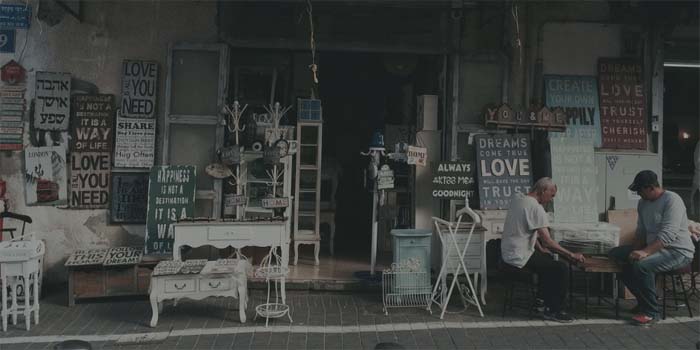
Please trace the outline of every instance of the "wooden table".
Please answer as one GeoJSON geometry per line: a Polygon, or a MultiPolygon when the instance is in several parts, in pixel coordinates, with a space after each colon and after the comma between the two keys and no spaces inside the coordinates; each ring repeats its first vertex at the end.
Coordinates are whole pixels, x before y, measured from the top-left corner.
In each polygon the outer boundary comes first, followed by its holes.
{"type": "MultiPolygon", "coordinates": [[[[569,295],[569,299],[572,306],[573,306],[573,278],[574,268],[584,273],[585,282],[584,309],[584,317],[588,320],[588,310],[589,306],[588,302],[590,289],[590,275],[596,273],[605,273],[612,274],[612,291],[615,309],[615,317],[619,319],[619,303],[617,273],[622,273],[622,268],[616,263],[609,258],[604,256],[586,256],[586,259],[584,263],[569,263],[570,280],[569,295]]],[[[601,301],[609,302],[605,297],[598,295],[599,302],[601,301]]],[[[603,287],[601,284],[601,291],[603,287]]]]}

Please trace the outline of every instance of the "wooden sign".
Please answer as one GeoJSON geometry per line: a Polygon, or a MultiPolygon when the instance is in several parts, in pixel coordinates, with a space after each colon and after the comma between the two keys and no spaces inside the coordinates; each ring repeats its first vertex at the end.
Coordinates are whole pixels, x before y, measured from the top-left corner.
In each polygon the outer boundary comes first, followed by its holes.
{"type": "Polygon", "coordinates": [[[10,61],[4,65],[0,69],[0,80],[10,85],[16,85],[14,84],[24,83],[26,76],[26,70],[20,64],[13,60],[10,61]]]}
{"type": "Polygon", "coordinates": [[[207,263],[208,259],[191,259],[183,262],[183,264],[178,274],[196,274],[200,273],[207,263]]]}
{"type": "Polygon", "coordinates": [[[627,149],[636,149],[647,150],[646,98],[644,91],[642,64],[633,60],[617,58],[600,58],[598,62],[598,80],[599,88],[602,144],[602,148],[627,149]]]}
{"type": "Polygon", "coordinates": [[[163,260],[156,265],[153,272],[151,276],[173,275],[177,274],[185,263],[181,261],[163,260]]]}
{"type": "Polygon", "coordinates": [[[381,190],[384,189],[394,189],[394,171],[390,169],[388,165],[385,164],[381,166],[378,172],[377,181],[377,189],[381,190]]]}
{"type": "Polygon", "coordinates": [[[111,152],[112,148],[112,144],[114,116],[114,95],[74,95],[71,100],[72,104],[71,111],[72,115],[70,149],[73,152],[111,152]]]}
{"type": "Polygon", "coordinates": [[[105,266],[128,265],[138,264],[141,260],[143,255],[143,249],[139,248],[129,247],[117,247],[109,249],[105,262],[102,264],[105,266]]]}
{"type": "Polygon", "coordinates": [[[471,200],[475,195],[476,183],[473,163],[467,162],[439,162],[434,166],[432,174],[432,197],[436,199],[450,199],[463,200],[468,196],[471,200]]]}
{"type": "Polygon", "coordinates": [[[478,180],[480,204],[480,209],[507,209],[511,199],[516,193],[528,193],[532,185],[530,147],[530,139],[528,135],[518,134],[508,134],[486,135],[475,135],[477,158],[478,180]]]}
{"type": "Polygon", "coordinates": [[[25,149],[25,195],[27,205],[64,205],[68,203],[67,179],[66,159],[65,148],[58,146],[51,147],[35,147],[25,149]]]}
{"type": "Polygon", "coordinates": [[[407,146],[407,164],[414,164],[420,166],[426,166],[427,162],[427,148],[423,147],[411,146],[407,146]]]}
{"type": "Polygon", "coordinates": [[[279,164],[280,162],[280,149],[276,147],[272,146],[270,147],[266,147],[263,151],[263,160],[265,164],[272,165],[279,164]]]}
{"type": "Polygon", "coordinates": [[[27,86],[23,85],[5,85],[0,88],[0,150],[20,150],[23,148],[24,128],[24,117],[26,106],[25,94],[27,86]]]}
{"type": "Polygon", "coordinates": [[[232,194],[224,194],[224,200],[223,213],[224,217],[230,217],[234,216],[236,212],[236,208],[239,206],[245,205],[247,201],[246,197],[242,195],[232,194]]]}
{"type": "Polygon", "coordinates": [[[65,266],[77,266],[98,265],[102,265],[106,259],[109,249],[93,249],[91,250],[78,250],[73,252],[68,259],[64,265],[65,266]]]}
{"type": "MultiPolygon", "coordinates": [[[[594,142],[595,147],[601,147],[601,133],[597,83],[596,77],[590,76],[576,76],[554,75],[546,75],[544,77],[546,104],[554,114],[554,118],[557,119],[556,113],[564,113],[560,118],[565,118],[565,122],[567,126],[566,133],[568,138],[577,135],[586,138],[592,138],[594,142]]],[[[559,136],[556,133],[549,136],[559,136]]]]}
{"type": "Polygon", "coordinates": [[[32,16],[32,9],[30,4],[0,4],[0,28],[29,29],[32,16]]]}
{"type": "Polygon", "coordinates": [[[222,163],[226,165],[233,165],[241,163],[241,157],[240,146],[234,145],[235,146],[226,147],[219,150],[219,155],[222,163]]]}
{"type": "Polygon", "coordinates": [[[124,60],[122,68],[122,92],[121,115],[128,118],[154,118],[155,114],[158,78],[158,62],[151,61],[124,60]]]}
{"type": "Polygon", "coordinates": [[[222,274],[220,273],[230,274],[235,273],[240,263],[241,265],[241,260],[237,259],[217,259],[216,261],[210,262],[207,264],[201,273],[206,274],[222,274]]]}
{"type": "Polygon", "coordinates": [[[101,152],[73,152],[71,155],[71,181],[70,208],[83,209],[107,208],[109,203],[110,177],[111,168],[110,153],[101,152]]]}
{"type": "Polygon", "coordinates": [[[112,187],[111,194],[110,218],[112,223],[146,223],[146,218],[148,195],[148,182],[149,178],[148,173],[112,173],[111,183],[112,187]]]}
{"type": "Polygon", "coordinates": [[[222,164],[217,163],[213,163],[206,166],[205,171],[208,175],[213,177],[217,179],[223,179],[229,177],[233,175],[232,171],[226,166],[222,164]]]}
{"type": "Polygon", "coordinates": [[[40,72],[36,72],[35,89],[34,127],[41,130],[67,130],[69,125],[70,105],[71,77],[69,73],[40,72]]]}
{"type": "Polygon", "coordinates": [[[262,207],[265,208],[285,208],[289,206],[289,202],[290,202],[288,197],[265,197],[267,198],[262,198],[262,207]]]}
{"type": "Polygon", "coordinates": [[[149,190],[147,214],[147,228],[145,249],[147,253],[157,252],[161,253],[172,252],[173,240],[173,231],[171,224],[179,220],[194,216],[194,205],[196,178],[196,171],[195,166],[157,166],[152,168],[149,177],[149,190]]]}
{"type": "Polygon", "coordinates": [[[149,168],[153,166],[155,154],[156,119],[134,119],[117,117],[116,132],[116,138],[114,154],[114,166],[128,168],[149,168]]]}
{"type": "Polygon", "coordinates": [[[565,119],[562,117],[556,119],[554,115],[547,107],[537,108],[532,107],[527,110],[513,110],[509,105],[504,103],[499,106],[489,105],[485,107],[484,115],[484,119],[486,126],[494,126],[500,128],[509,128],[513,129],[522,128],[531,128],[552,131],[562,131],[566,129],[565,119]]]}

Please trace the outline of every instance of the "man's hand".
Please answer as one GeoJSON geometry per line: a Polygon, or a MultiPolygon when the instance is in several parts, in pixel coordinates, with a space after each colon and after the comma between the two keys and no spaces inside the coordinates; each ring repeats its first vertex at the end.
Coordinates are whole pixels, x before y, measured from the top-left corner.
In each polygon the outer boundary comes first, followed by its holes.
{"type": "Polygon", "coordinates": [[[576,262],[583,263],[585,260],[585,258],[583,254],[581,253],[571,253],[570,258],[572,260],[576,262]]]}
{"type": "Polygon", "coordinates": [[[628,258],[633,261],[637,261],[642,260],[649,256],[649,255],[646,251],[642,250],[634,250],[629,254],[628,258]]]}

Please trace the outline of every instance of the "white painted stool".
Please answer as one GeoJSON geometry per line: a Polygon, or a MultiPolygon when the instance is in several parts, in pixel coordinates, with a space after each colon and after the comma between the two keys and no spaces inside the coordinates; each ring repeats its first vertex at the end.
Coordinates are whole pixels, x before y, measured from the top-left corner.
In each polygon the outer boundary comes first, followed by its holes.
{"type": "Polygon", "coordinates": [[[39,240],[31,240],[25,241],[17,240],[13,241],[0,242],[0,283],[2,287],[2,309],[1,313],[3,331],[7,331],[8,316],[12,315],[12,323],[17,325],[17,315],[23,314],[27,330],[30,330],[31,315],[33,311],[35,324],[39,323],[39,283],[41,262],[45,249],[43,241],[39,240]],[[18,304],[17,288],[22,285],[24,292],[24,301],[23,305],[18,304]],[[8,297],[12,301],[8,307],[8,297]]]}

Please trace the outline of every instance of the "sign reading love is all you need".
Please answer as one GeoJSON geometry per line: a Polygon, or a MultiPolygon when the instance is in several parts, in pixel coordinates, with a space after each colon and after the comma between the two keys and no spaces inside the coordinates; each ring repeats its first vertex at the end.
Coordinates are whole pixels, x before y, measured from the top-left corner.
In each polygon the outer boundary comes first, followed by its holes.
{"type": "Polygon", "coordinates": [[[474,198],[475,193],[474,164],[469,162],[439,162],[434,166],[431,180],[433,189],[432,193],[432,197],[436,199],[450,199],[463,200],[467,197],[474,198]]]}
{"type": "Polygon", "coordinates": [[[71,181],[70,208],[83,209],[107,208],[109,203],[110,178],[111,166],[110,153],[102,152],[73,152],[71,155],[71,181]]]}
{"type": "Polygon", "coordinates": [[[129,60],[124,60],[123,64],[122,81],[122,93],[121,116],[129,118],[154,118],[155,114],[157,88],[158,66],[157,62],[151,61],[129,60]]]}
{"type": "Polygon", "coordinates": [[[114,96],[103,94],[101,95],[74,95],[72,98],[72,107],[71,109],[73,121],[71,131],[70,150],[74,152],[111,152],[112,146],[112,135],[114,116],[114,96]]]}
{"type": "Polygon", "coordinates": [[[174,238],[172,224],[179,220],[194,216],[194,205],[196,178],[196,166],[180,166],[157,166],[152,168],[149,177],[149,190],[147,214],[147,228],[145,249],[147,253],[165,253],[172,252],[174,238]]]}
{"type": "Polygon", "coordinates": [[[486,135],[475,135],[480,205],[480,209],[507,209],[515,193],[528,193],[532,185],[530,146],[530,139],[528,135],[516,134],[508,134],[486,135]]]}

